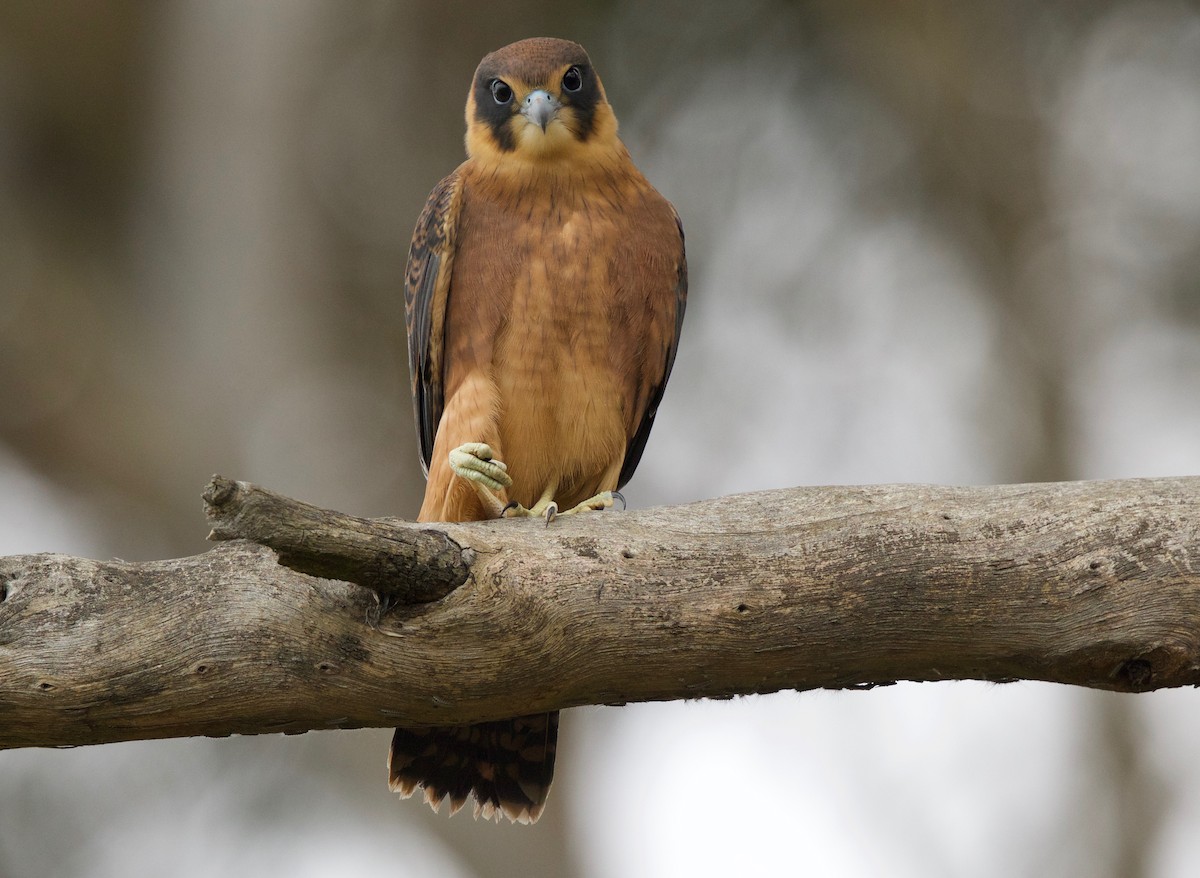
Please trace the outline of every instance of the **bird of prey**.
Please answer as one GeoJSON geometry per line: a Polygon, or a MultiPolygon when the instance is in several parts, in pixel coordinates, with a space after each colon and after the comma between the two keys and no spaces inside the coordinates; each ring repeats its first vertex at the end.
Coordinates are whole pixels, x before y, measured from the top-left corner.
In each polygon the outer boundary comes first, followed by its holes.
{"type": "MultiPolygon", "coordinates": [[[[409,254],[405,294],[412,386],[421,457],[428,479],[419,521],[468,521],[510,516],[554,517],[613,505],[613,494],[629,480],[639,462],[674,361],[686,299],[687,281],[683,234],[677,213],[635,167],[617,133],[617,120],[587,53],[576,42],[538,37],[517,42],[485,56],[475,72],[466,105],[468,159],[434,188],[417,223],[409,254]]],[[[455,727],[396,729],[389,760],[390,785],[406,797],[422,786],[435,811],[447,797],[453,814],[473,795],[476,815],[532,823],[542,812],[553,771],[559,715],[552,713],[455,727]]]]}

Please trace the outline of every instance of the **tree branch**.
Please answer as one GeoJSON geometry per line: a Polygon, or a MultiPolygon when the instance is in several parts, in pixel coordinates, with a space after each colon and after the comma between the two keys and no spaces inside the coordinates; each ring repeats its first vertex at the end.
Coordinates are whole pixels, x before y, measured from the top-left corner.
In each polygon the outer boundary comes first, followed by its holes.
{"type": "Polygon", "coordinates": [[[442,531],[392,519],[369,520],[319,508],[244,482],[214,476],[202,495],[206,505],[206,513],[213,526],[209,540],[246,539],[275,550],[281,564],[303,574],[352,582],[378,592],[391,602],[420,603],[440,599],[467,580],[471,556],[442,531]]]}
{"type": "Polygon", "coordinates": [[[679,507],[559,518],[548,528],[534,519],[443,525],[360,519],[320,509],[241,483],[215,479],[205,494],[217,539],[248,537],[273,549],[238,539],[191,558],[146,563],[102,562],[52,555],[0,558],[0,747],[67,745],[170,736],[302,731],[319,728],[462,723],[580,705],[878,685],[898,680],[1044,680],[1125,691],[1200,684],[1200,477],[967,488],[900,486],[802,488],[736,496],[679,507]],[[375,588],[400,604],[382,615],[375,588]]]}

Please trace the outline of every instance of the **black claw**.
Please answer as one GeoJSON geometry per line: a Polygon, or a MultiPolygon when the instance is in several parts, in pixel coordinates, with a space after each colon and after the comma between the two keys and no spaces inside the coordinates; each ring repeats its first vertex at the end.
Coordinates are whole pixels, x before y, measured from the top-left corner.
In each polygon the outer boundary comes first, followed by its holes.
{"type": "Polygon", "coordinates": [[[500,513],[500,517],[506,517],[506,514],[509,510],[519,508],[520,504],[514,500],[510,500],[503,508],[500,513]]]}
{"type": "Polygon", "coordinates": [[[546,526],[548,527],[550,523],[554,520],[558,512],[558,504],[552,501],[547,507],[545,511],[546,526]]]}
{"type": "Polygon", "coordinates": [[[613,498],[621,501],[623,511],[627,509],[627,505],[625,497],[618,491],[612,491],[611,493],[613,498]]]}

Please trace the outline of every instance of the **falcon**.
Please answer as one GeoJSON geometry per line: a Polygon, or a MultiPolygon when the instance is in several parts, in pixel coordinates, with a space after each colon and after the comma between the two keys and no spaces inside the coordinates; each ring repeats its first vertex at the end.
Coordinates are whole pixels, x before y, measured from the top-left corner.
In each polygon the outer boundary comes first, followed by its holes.
{"type": "MultiPolygon", "coordinates": [[[[407,263],[405,298],[413,397],[422,464],[428,479],[418,521],[474,521],[508,516],[553,518],[610,506],[639,463],[674,361],[686,302],[687,276],[682,228],[677,213],[633,165],[599,77],[583,47],[561,39],[538,38],[520,41],[485,56],[475,72],[466,104],[466,161],[434,188],[417,223],[407,263]]],[[[474,796],[476,816],[533,823],[541,813],[551,781],[557,738],[557,712],[464,726],[396,729],[389,758],[390,788],[408,797],[420,786],[435,811],[448,797],[452,814],[474,796]]]]}

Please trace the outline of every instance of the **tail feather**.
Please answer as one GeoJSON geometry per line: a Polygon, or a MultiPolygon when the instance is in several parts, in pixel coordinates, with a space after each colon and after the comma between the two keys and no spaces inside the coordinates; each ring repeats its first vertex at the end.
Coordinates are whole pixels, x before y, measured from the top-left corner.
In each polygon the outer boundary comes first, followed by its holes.
{"type": "Polygon", "coordinates": [[[436,812],[448,797],[451,815],[458,811],[472,795],[476,800],[475,815],[498,820],[501,814],[513,822],[532,823],[541,815],[553,775],[558,729],[558,711],[472,725],[395,729],[389,757],[389,782],[391,789],[406,797],[423,787],[426,800],[436,812]]]}

